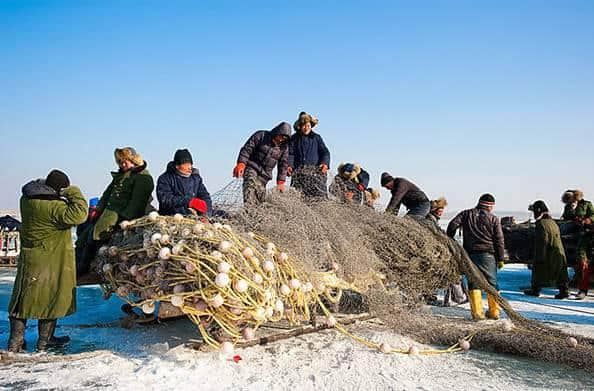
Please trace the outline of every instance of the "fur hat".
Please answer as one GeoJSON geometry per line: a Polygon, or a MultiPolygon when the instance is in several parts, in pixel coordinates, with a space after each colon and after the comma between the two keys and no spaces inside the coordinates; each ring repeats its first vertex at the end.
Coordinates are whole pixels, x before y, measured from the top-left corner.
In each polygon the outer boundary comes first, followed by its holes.
{"type": "Polygon", "coordinates": [[[374,202],[380,199],[381,195],[380,191],[376,189],[370,188],[369,188],[365,190],[365,199],[369,202],[374,202]]]}
{"type": "Polygon", "coordinates": [[[384,187],[390,182],[394,180],[394,178],[387,172],[385,172],[381,174],[381,186],[384,187]]]}
{"type": "Polygon", "coordinates": [[[300,129],[302,124],[309,122],[311,125],[312,130],[318,123],[318,119],[303,111],[299,114],[298,118],[295,122],[293,126],[294,130],[298,132],[300,129]]]}
{"type": "Polygon", "coordinates": [[[539,216],[543,213],[549,212],[549,210],[544,201],[540,200],[538,200],[529,206],[529,211],[534,211],[535,215],[539,216]]]}
{"type": "Polygon", "coordinates": [[[440,197],[439,199],[431,201],[431,206],[430,211],[434,211],[439,209],[443,209],[448,205],[447,201],[445,197],[440,197]]]}
{"type": "Polygon", "coordinates": [[[357,176],[361,173],[361,166],[356,163],[341,163],[338,167],[338,172],[341,177],[358,182],[357,176]]]}
{"type": "Polygon", "coordinates": [[[127,160],[131,162],[136,166],[141,166],[144,164],[144,160],[142,159],[141,155],[137,153],[135,149],[131,147],[125,147],[123,148],[116,148],[114,152],[115,159],[118,164],[122,161],[127,160]]]}
{"type": "Polygon", "coordinates": [[[577,190],[577,189],[573,191],[574,196],[575,200],[575,201],[579,201],[583,200],[584,196],[583,192],[581,190],[577,190]]]}

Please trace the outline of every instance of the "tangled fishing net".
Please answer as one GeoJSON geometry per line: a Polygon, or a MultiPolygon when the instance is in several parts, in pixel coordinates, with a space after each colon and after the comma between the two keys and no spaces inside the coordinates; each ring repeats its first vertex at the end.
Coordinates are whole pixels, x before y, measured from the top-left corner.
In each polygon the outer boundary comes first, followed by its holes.
{"type": "Polygon", "coordinates": [[[498,352],[515,354],[587,369],[594,369],[594,345],[591,339],[570,335],[520,316],[487,282],[458,243],[444,235],[438,227],[428,220],[382,214],[367,206],[303,196],[301,192],[290,189],[284,193],[272,192],[263,204],[229,213],[224,220],[210,224],[183,216],[165,217],[154,214],[122,225],[123,231],[115,235],[109,244],[99,251],[98,266],[107,282],[107,288],[151,314],[157,301],[167,301],[180,308],[197,326],[205,342],[213,346],[228,350],[233,344],[253,339],[256,331],[263,323],[284,320],[294,324],[309,320],[319,311],[325,315],[327,323],[360,342],[384,352],[422,353],[453,352],[472,346],[498,352]],[[437,290],[459,281],[462,273],[497,300],[510,319],[499,321],[475,322],[432,313],[424,304],[437,290]],[[420,342],[450,346],[443,350],[411,351],[411,347],[393,348],[380,341],[367,341],[351,334],[335,320],[332,311],[350,311],[369,311],[398,332],[413,337],[420,342]]]}

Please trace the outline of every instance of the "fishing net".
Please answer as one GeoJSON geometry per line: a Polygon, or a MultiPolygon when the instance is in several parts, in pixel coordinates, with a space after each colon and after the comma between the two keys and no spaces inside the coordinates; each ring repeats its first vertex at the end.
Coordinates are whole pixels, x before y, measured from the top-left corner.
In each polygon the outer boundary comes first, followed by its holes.
{"type": "Polygon", "coordinates": [[[398,332],[415,338],[420,342],[451,346],[447,349],[420,351],[426,353],[459,351],[468,341],[476,348],[514,354],[589,369],[594,367],[594,345],[591,339],[570,335],[521,316],[491,287],[460,245],[448,237],[430,220],[379,213],[367,206],[321,198],[305,197],[301,191],[289,189],[283,193],[274,191],[268,194],[266,202],[246,208],[229,209],[224,223],[204,224],[191,218],[152,215],[133,222],[100,251],[99,264],[111,290],[147,312],[154,310],[154,301],[168,301],[177,306],[195,322],[206,342],[216,346],[226,341],[234,343],[252,338],[254,330],[267,321],[287,320],[291,322],[308,321],[316,311],[321,311],[332,325],[362,343],[385,352],[409,352],[409,348],[392,348],[379,341],[365,341],[336,323],[331,310],[369,311],[398,332]],[[458,281],[462,274],[493,296],[510,320],[477,322],[433,313],[425,304],[436,291],[458,281]],[[239,289],[239,280],[245,281],[247,290],[239,289]],[[220,268],[222,261],[230,267],[220,268]]]}

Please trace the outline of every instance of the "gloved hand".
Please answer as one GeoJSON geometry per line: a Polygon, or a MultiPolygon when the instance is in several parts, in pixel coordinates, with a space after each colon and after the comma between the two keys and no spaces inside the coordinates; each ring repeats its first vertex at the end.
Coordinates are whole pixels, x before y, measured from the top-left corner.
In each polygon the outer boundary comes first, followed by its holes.
{"type": "Polygon", "coordinates": [[[357,187],[358,190],[363,192],[364,190],[365,192],[365,189],[363,185],[361,184],[360,183],[357,187]]]}
{"type": "Polygon", "coordinates": [[[208,210],[208,207],[205,201],[199,198],[192,198],[189,202],[188,207],[197,211],[203,214],[206,214],[208,210]]]}
{"type": "Polygon", "coordinates": [[[287,169],[287,176],[291,176],[293,173],[293,168],[289,166],[287,169]]]}
{"type": "Polygon", "coordinates": [[[328,170],[328,166],[326,164],[322,164],[318,167],[320,167],[322,173],[325,174],[326,174],[328,170]]]}
{"type": "Polygon", "coordinates": [[[505,265],[505,264],[504,260],[499,260],[497,264],[497,268],[500,269],[502,269],[505,265]]]}
{"type": "Polygon", "coordinates": [[[345,197],[347,201],[353,201],[354,194],[355,193],[351,191],[347,191],[346,193],[345,191],[345,197]]]}
{"type": "Polygon", "coordinates": [[[95,222],[100,216],[100,212],[96,209],[92,209],[94,210],[89,211],[88,217],[88,221],[91,223],[95,222]]]}
{"type": "Polygon", "coordinates": [[[592,223],[592,219],[588,217],[589,218],[585,218],[583,221],[583,224],[586,225],[591,225],[592,223]]]}
{"type": "Polygon", "coordinates": [[[246,163],[237,163],[233,170],[233,177],[239,178],[237,177],[243,177],[246,165],[244,164],[246,163]]]}
{"type": "Polygon", "coordinates": [[[281,192],[284,192],[285,190],[285,181],[280,181],[280,179],[277,183],[276,189],[281,192]]]}

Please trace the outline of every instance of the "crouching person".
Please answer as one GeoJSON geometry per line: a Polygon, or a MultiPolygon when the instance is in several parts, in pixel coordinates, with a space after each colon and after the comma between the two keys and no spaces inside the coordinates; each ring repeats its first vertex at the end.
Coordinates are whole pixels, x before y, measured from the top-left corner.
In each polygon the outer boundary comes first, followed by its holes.
{"type": "Polygon", "coordinates": [[[186,148],[175,151],[174,160],[168,163],[166,171],[158,178],[156,191],[159,204],[159,212],[163,215],[172,215],[179,213],[183,215],[196,214],[203,216],[210,216],[212,212],[212,204],[210,195],[203,182],[198,170],[193,165],[193,160],[190,153],[186,148]]]}
{"type": "Polygon", "coordinates": [[[430,210],[431,204],[427,196],[420,188],[410,181],[404,178],[395,178],[385,171],[381,176],[381,185],[392,193],[391,199],[385,211],[393,214],[398,215],[401,205],[403,205],[408,209],[407,216],[413,216],[425,218],[430,210]]]}
{"type": "Polygon", "coordinates": [[[42,351],[50,347],[67,343],[70,338],[54,336],[57,319],[74,313],[76,309],[76,274],[74,252],[72,241],[71,228],[84,222],[87,216],[87,202],[78,188],[70,185],[68,177],[60,171],[54,169],[46,178],[30,182],[23,187],[20,202],[20,212],[22,217],[21,236],[21,249],[17,269],[17,273],[8,309],[10,324],[9,351],[18,352],[24,349],[24,335],[27,319],[38,319],[38,333],[37,351],[42,351]]]}
{"type": "Polygon", "coordinates": [[[363,169],[358,163],[341,163],[338,167],[338,172],[333,181],[330,187],[330,192],[339,200],[343,202],[353,202],[357,204],[361,204],[365,198],[365,193],[368,186],[370,177],[368,172],[363,169]]]}
{"type": "Polygon", "coordinates": [[[285,122],[282,122],[270,131],[262,130],[253,133],[241,149],[238,158],[237,163],[233,170],[233,177],[243,177],[243,191],[244,205],[263,203],[266,195],[266,185],[272,178],[272,171],[278,164],[277,171],[277,189],[284,192],[288,165],[288,145],[291,134],[291,125],[285,122]]]}
{"type": "MultiPolygon", "coordinates": [[[[453,238],[461,226],[463,234],[463,246],[472,261],[483,275],[489,284],[497,290],[497,274],[498,264],[504,260],[504,240],[502,227],[498,218],[492,212],[495,206],[495,198],[490,194],[485,194],[480,197],[478,205],[474,208],[460,212],[449,224],[447,228],[447,235],[453,238]]],[[[469,280],[469,296],[473,320],[480,320],[484,319],[482,300],[482,290],[469,280]]],[[[489,308],[487,314],[490,319],[499,319],[499,307],[493,295],[487,295],[489,308]]]]}
{"type": "Polygon", "coordinates": [[[113,179],[101,197],[94,216],[95,220],[77,239],[76,246],[77,275],[81,276],[89,272],[90,265],[100,244],[108,240],[114,229],[121,221],[135,219],[143,216],[149,206],[154,185],[153,179],[147,168],[147,164],[137,152],[131,146],[126,148],[116,149],[114,153],[119,170],[111,173],[113,179]]]}

